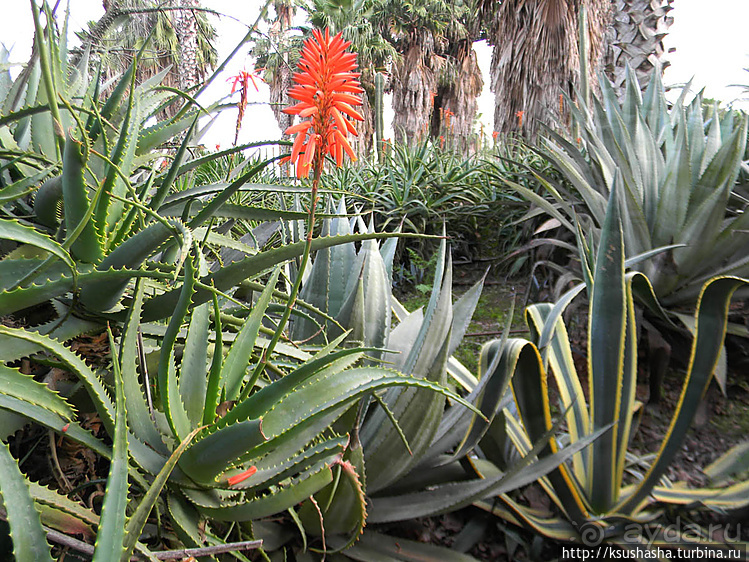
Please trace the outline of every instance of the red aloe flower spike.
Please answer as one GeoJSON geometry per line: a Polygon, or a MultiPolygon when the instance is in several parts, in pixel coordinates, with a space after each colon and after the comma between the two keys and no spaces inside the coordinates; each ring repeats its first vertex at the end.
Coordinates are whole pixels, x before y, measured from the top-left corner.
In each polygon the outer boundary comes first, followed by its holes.
{"type": "Polygon", "coordinates": [[[310,170],[322,167],[324,156],[329,153],[341,166],[344,152],[355,161],[356,157],[348,141],[348,134],[357,135],[353,121],[362,121],[364,117],[353,107],[362,105],[360,95],[363,91],[358,80],[360,74],[354,71],[356,67],[356,53],[346,52],[351,43],[344,40],[341,33],[331,37],[328,31],[312,30],[313,37],[306,40],[302,49],[297,71],[293,76],[295,85],[289,89],[288,95],[299,102],[283,111],[306,120],[287,128],[285,134],[296,135],[291,155],[284,160],[295,164],[297,177],[308,177],[310,170]]]}
{"type": "Polygon", "coordinates": [[[250,73],[245,70],[240,71],[237,75],[229,77],[227,81],[233,81],[232,85],[231,94],[234,94],[238,89],[240,93],[240,99],[237,104],[238,110],[238,116],[236,126],[234,145],[237,144],[239,132],[241,128],[246,107],[248,103],[249,83],[251,82],[257,91],[259,91],[256,78],[263,81],[262,77],[258,74],[262,69],[255,69],[253,73],[250,73]]]}
{"type": "MultiPolygon", "coordinates": [[[[352,107],[363,105],[358,95],[363,92],[358,81],[359,73],[353,72],[356,67],[356,54],[345,52],[350,43],[344,40],[341,33],[331,38],[328,29],[324,32],[313,30],[312,37],[306,40],[303,45],[297,71],[293,76],[295,84],[288,92],[289,97],[300,102],[282,111],[292,115],[299,115],[303,121],[286,129],[285,134],[296,135],[290,155],[280,161],[295,164],[297,177],[308,177],[311,169],[313,173],[307,222],[306,242],[298,270],[297,277],[287,299],[286,306],[261,361],[255,367],[253,377],[258,377],[267,365],[267,357],[271,356],[289,319],[301,287],[301,281],[311,253],[317,197],[325,156],[330,154],[338,165],[342,164],[344,151],[355,161],[355,155],[347,139],[348,133],[357,134],[350,120],[363,120],[362,116],[352,107]]],[[[245,399],[250,390],[248,384],[239,399],[245,399]]]]}
{"type": "Polygon", "coordinates": [[[516,112],[516,116],[518,119],[518,127],[521,128],[522,128],[524,112],[522,110],[516,112]]]}

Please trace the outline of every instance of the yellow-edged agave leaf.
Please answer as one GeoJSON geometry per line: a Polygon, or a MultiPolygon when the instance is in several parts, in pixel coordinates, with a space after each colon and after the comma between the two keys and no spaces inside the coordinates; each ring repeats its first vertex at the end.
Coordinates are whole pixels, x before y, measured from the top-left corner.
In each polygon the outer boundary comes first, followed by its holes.
{"type": "Polygon", "coordinates": [[[703,469],[703,473],[708,477],[713,485],[725,482],[737,475],[745,473],[749,470],[749,442],[746,441],[733,447],[708,466],[703,469]]]}
{"type": "MultiPolygon", "coordinates": [[[[581,385],[575,368],[566,328],[561,318],[562,307],[555,312],[555,307],[548,303],[529,306],[526,312],[526,322],[530,328],[534,340],[539,341],[539,348],[548,361],[549,369],[554,376],[563,406],[567,412],[566,417],[568,429],[572,441],[589,433],[589,416],[581,385]],[[544,334],[549,334],[546,338],[548,344],[543,346],[544,334]]],[[[589,455],[587,449],[572,457],[576,478],[581,482],[585,481],[585,475],[589,455]]],[[[584,286],[580,286],[577,291],[568,293],[573,298],[584,286]]]]}
{"type": "MultiPolygon", "coordinates": [[[[622,404],[622,391],[628,388],[634,396],[634,381],[629,380],[633,372],[631,366],[625,375],[626,348],[635,344],[627,336],[627,300],[625,295],[623,242],[619,216],[619,205],[616,190],[612,190],[609,200],[609,205],[599,245],[594,275],[588,320],[588,369],[590,396],[590,432],[619,421],[622,404]]],[[[593,444],[590,452],[588,469],[590,476],[586,483],[593,511],[603,512],[609,509],[618,498],[617,474],[613,468],[618,464],[619,456],[617,446],[619,427],[614,427],[611,431],[593,444]]]]}
{"type": "Polygon", "coordinates": [[[696,503],[700,503],[711,509],[720,510],[737,510],[749,505],[749,479],[723,488],[711,488],[689,489],[682,487],[671,487],[657,486],[653,488],[651,495],[657,501],[671,504],[690,505],[696,503]]]}
{"type": "Polygon", "coordinates": [[[569,521],[560,517],[550,517],[548,513],[543,513],[516,502],[507,494],[499,494],[495,500],[489,501],[485,500],[473,502],[476,507],[493,514],[516,525],[528,528],[544,536],[558,541],[571,542],[577,540],[577,532],[569,521]]]}
{"type": "MultiPolygon", "coordinates": [[[[520,419],[532,443],[538,442],[552,427],[546,373],[540,356],[534,346],[523,340],[511,339],[507,343],[516,356],[514,374],[511,387],[517,404],[520,419]]],[[[547,476],[566,511],[569,517],[577,523],[587,519],[588,511],[582,492],[570,470],[566,465],[562,464],[547,476]]],[[[539,455],[544,458],[555,454],[559,448],[555,439],[551,439],[539,455]]],[[[589,430],[588,435],[593,434],[589,430]]]]}
{"type": "Polygon", "coordinates": [[[749,283],[744,279],[733,277],[719,277],[707,283],[702,290],[695,315],[697,330],[697,334],[693,341],[687,373],[677,407],[666,435],[656,458],[644,478],[637,486],[634,491],[617,506],[618,511],[636,511],[641,508],[651,490],[656,484],[680,448],[684,436],[691,423],[698,405],[709,383],[719,358],[725,336],[730,298],[738,288],[749,283]]]}

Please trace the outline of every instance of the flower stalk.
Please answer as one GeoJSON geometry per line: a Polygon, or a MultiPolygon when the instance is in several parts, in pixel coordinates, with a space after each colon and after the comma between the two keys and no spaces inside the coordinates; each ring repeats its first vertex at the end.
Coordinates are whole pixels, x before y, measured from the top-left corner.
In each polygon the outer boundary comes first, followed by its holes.
{"type": "Polygon", "coordinates": [[[357,78],[361,75],[354,71],[356,67],[356,53],[346,52],[351,43],[344,40],[341,33],[331,37],[328,31],[314,30],[312,37],[305,41],[297,72],[293,76],[295,84],[289,91],[289,96],[299,102],[283,111],[301,117],[302,121],[289,127],[284,134],[296,134],[291,154],[282,160],[296,165],[297,178],[307,178],[312,170],[312,178],[307,223],[306,242],[296,278],[277,328],[241,395],[240,400],[248,396],[267,363],[287,324],[299,293],[304,272],[309,263],[315,223],[319,188],[326,156],[331,156],[339,167],[343,163],[344,153],[356,161],[356,156],[348,141],[348,134],[357,135],[353,120],[363,121],[363,116],[353,107],[363,105],[359,95],[364,93],[357,78]]]}

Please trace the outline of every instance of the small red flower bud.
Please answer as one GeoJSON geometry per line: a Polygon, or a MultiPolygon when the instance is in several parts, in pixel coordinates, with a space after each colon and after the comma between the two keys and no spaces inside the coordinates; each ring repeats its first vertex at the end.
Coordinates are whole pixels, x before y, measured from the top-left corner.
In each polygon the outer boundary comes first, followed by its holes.
{"type": "Polygon", "coordinates": [[[253,475],[257,472],[257,468],[254,466],[252,466],[243,472],[233,476],[228,479],[228,485],[233,486],[242,482],[253,475]]]}

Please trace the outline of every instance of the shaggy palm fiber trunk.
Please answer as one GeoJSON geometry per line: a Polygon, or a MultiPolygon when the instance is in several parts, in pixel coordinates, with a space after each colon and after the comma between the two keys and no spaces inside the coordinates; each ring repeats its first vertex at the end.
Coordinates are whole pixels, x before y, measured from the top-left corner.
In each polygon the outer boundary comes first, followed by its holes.
{"type": "Polygon", "coordinates": [[[182,8],[174,12],[173,20],[178,41],[179,47],[176,69],[180,90],[188,91],[199,83],[202,79],[198,62],[198,26],[195,11],[189,9],[199,7],[199,0],[179,0],[172,2],[172,6],[182,8]]]}
{"type": "Polygon", "coordinates": [[[393,94],[393,108],[394,112],[393,127],[396,141],[411,145],[418,142],[429,134],[429,127],[432,108],[432,92],[436,92],[438,57],[433,56],[433,38],[427,33],[420,33],[418,29],[412,32],[413,39],[401,59],[394,67],[392,88],[393,94]]]}
{"type": "MultiPolygon", "coordinates": [[[[589,41],[588,74],[593,78],[601,60],[602,40],[609,17],[609,0],[505,0],[495,13],[492,32],[494,48],[491,67],[492,90],[495,94],[495,130],[501,133],[519,133],[526,138],[534,139],[542,124],[550,124],[564,118],[560,95],[564,92],[574,100],[579,77],[579,68],[577,37],[580,1],[586,1],[589,16],[588,37],[589,41]]],[[[596,81],[591,78],[591,84],[596,88],[596,81]]]]}
{"type": "MultiPolygon", "coordinates": [[[[366,93],[362,95],[362,105],[359,110],[365,120],[356,125],[358,136],[351,139],[351,145],[358,157],[361,158],[372,152],[375,124],[374,104],[370,101],[369,92],[370,91],[369,84],[364,83],[363,75],[361,81],[366,93]]],[[[372,84],[371,90],[374,91],[374,85],[372,84]]],[[[374,99],[374,95],[372,95],[372,100],[374,99]]]]}
{"type": "Polygon", "coordinates": [[[472,47],[473,42],[469,38],[454,44],[451,55],[454,61],[454,76],[444,85],[440,85],[435,99],[442,111],[435,110],[432,119],[432,136],[437,137],[441,135],[449,139],[456,148],[466,149],[472,131],[478,108],[478,97],[481,93],[484,84],[477,61],[475,52],[472,47]]]}

